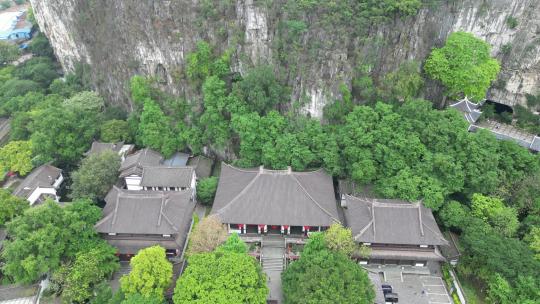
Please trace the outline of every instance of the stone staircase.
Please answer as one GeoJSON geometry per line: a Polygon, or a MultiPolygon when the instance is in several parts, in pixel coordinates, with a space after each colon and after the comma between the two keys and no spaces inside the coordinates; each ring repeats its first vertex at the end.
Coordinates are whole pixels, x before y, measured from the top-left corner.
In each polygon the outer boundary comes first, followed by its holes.
{"type": "Polygon", "coordinates": [[[272,271],[276,271],[281,272],[284,268],[284,261],[283,257],[285,252],[285,246],[284,239],[280,237],[279,238],[273,237],[264,237],[262,244],[262,267],[265,272],[272,271]]]}

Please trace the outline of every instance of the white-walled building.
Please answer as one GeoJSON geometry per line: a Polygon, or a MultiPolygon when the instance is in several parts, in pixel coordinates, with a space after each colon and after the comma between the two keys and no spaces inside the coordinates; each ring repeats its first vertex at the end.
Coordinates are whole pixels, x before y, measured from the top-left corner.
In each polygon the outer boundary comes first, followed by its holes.
{"type": "Polygon", "coordinates": [[[123,161],[119,170],[120,172],[120,178],[124,178],[126,186],[128,190],[142,190],[141,182],[142,178],[143,168],[147,166],[159,166],[163,160],[162,155],[158,152],[148,148],[145,148],[131,155],[127,156],[125,160],[123,161]]]}
{"type": "Polygon", "coordinates": [[[13,195],[29,200],[30,205],[40,204],[48,198],[52,199],[58,202],[59,198],[57,191],[64,179],[62,174],[62,170],[51,165],[45,164],[33,170],[21,183],[14,191],[13,195]]]}
{"type": "Polygon", "coordinates": [[[120,170],[120,177],[124,179],[127,190],[142,191],[183,191],[188,189],[192,189],[193,200],[196,195],[196,176],[195,169],[190,166],[185,166],[185,161],[182,166],[177,166],[163,159],[160,153],[147,148],[128,156],[122,164],[120,170]]]}

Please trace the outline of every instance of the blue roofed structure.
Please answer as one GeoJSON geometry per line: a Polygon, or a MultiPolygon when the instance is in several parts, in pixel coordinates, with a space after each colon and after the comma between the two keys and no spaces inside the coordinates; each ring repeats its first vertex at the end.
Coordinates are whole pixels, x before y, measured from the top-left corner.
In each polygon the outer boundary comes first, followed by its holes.
{"type": "Polygon", "coordinates": [[[32,24],[27,19],[27,11],[10,11],[6,12],[0,13],[0,40],[4,40],[15,41],[25,39],[30,39],[32,36],[32,24]]]}
{"type": "Polygon", "coordinates": [[[169,158],[163,161],[162,163],[164,166],[173,167],[182,167],[186,166],[189,158],[189,154],[178,152],[177,152],[169,158]]]}

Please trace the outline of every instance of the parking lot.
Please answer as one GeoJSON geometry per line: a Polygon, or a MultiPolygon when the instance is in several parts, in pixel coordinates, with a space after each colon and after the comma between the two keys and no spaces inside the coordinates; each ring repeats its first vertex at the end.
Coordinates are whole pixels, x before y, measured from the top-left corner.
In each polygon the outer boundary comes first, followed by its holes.
{"type": "Polygon", "coordinates": [[[377,292],[377,303],[384,303],[384,296],[382,293],[381,284],[388,284],[392,286],[393,292],[398,294],[400,304],[452,304],[453,302],[448,294],[442,278],[438,276],[429,274],[425,274],[403,273],[400,268],[393,269],[388,267],[377,274],[371,272],[369,276],[375,287],[377,292]]]}
{"type": "Polygon", "coordinates": [[[423,288],[427,296],[428,302],[430,304],[452,304],[453,302],[449,296],[443,281],[442,278],[433,276],[420,276],[419,278],[423,288]]]}

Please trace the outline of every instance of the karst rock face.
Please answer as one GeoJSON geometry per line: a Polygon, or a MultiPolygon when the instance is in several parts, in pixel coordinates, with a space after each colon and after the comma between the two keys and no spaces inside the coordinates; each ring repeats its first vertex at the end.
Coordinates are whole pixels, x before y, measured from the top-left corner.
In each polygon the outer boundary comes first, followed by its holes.
{"type": "MultiPolygon", "coordinates": [[[[413,59],[422,62],[433,48],[442,46],[449,33],[460,30],[471,32],[492,44],[492,53],[501,62],[502,70],[499,78],[488,93],[488,98],[509,105],[526,103],[526,94],[536,94],[540,88],[540,0],[469,0],[441,1],[437,4],[424,7],[415,16],[403,18],[396,17],[369,27],[362,36],[351,37],[346,26],[342,25],[333,30],[327,25],[322,27],[314,14],[302,16],[306,28],[297,39],[292,54],[283,50],[287,43],[280,29],[288,15],[284,7],[286,0],[232,0],[224,1],[168,0],[31,0],[37,22],[49,39],[64,69],[70,70],[80,63],[89,63],[94,86],[112,103],[131,109],[127,86],[132,75],[139,74],[157,77],[166,91],[189,99],[197,96],[186,84],[185,68],[187,54],[194,50],[198,41],[206,40],[220,51],[233,50],[232,69],[242,74],[253,64],[276,64],[286,55],[288,64],[294,63],[294,67],[282,66],[280,76],[288,81],[291,88],[291,103],[298,100],[304,111],[314,117],[321,117],[323,105],[336,99],[341,84],[350,85],[356,66],[369,61],[370,73],[376,79],[385,73],[395,70],[402,62],[413,59]],[[517,27],[509,26],[508,17],[517,20],[517,27]]],[[[427,92],[428,97],[437,98],[437,93],[427,92]]]]}

